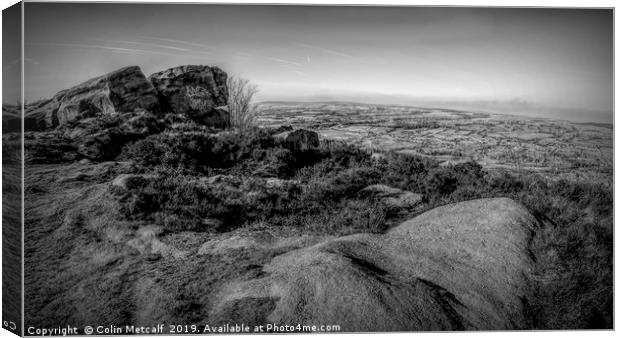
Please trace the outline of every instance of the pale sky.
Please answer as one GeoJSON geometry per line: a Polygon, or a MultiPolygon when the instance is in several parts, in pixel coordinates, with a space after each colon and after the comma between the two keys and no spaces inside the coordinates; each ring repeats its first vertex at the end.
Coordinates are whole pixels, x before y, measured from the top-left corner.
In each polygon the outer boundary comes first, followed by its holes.
{"type": "Polygon", "coordinates": [[[611,121],[613,106],[613,20],[611,10],[564,9],[492,9],[472,8],[260,6],[160,4],[99,4],[25,3],[25,97],[30,100],[51,96],[60,90],[127,65],[139,65],[146,75],[177,65],[190,64],[216,65],[230,74],[241,75],[259,86],[259,100],[343,100],[403,104],[450,101],[511,102],[523,107],[538,106],[605,111],[611,121]]]}

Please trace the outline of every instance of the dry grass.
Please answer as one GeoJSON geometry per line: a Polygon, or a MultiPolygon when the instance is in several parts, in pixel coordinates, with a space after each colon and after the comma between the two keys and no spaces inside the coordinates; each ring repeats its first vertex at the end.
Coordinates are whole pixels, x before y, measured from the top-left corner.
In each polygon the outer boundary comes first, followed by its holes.
{"type": "Polygon", "coordinates": [[[2,315],[5,320],[10,320],[18,325],[17,332],[19,332],[21,324],[21,298],[22,294],[21,285],[21,268],[22,262],[21,255],[22,251],[21,242],[21,230],[22,226],[21,217],[21,165],[20,142],[3,142],[2,193],[2,239],[3,273],[2,278],[4,297],[2,308],[2,315]]]}

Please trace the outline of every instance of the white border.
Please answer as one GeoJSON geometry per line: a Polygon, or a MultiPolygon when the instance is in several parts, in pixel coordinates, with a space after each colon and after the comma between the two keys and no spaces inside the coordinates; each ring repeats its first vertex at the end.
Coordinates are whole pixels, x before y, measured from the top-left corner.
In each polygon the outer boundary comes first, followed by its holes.
{"type": "MultiPolygon", "coordinates": [[[[609,8],[615,8],[615,2],[610,0],[593,0],[587,1],[565,0],[546,0],[490,1],[454,0],[447,1],[443,0],[416,0],[412,1],[400,0],[379,1],[345,0],[334,1],[328,0],[299,1],[291,0],[272,0],[268,1],[252,0],[191,1],[159,0],[143,1],[149,3],[199,3],[206,4],[210,3],[229,4],[280,4],[303,5],[359,5],[392,6],[462,6],[485,7],[581,7],[590,8],[594,7],[609,8]]],[[[525,337],[533,334],[538,336],[551,337],[580,337],[584,335],[590,337],[610,336],[616,333],[612,331],[563,331],[541,332],[526,331],[522,332],[507,332],[500,331],[496,332],[428,333],[404,333],[374,334],[383,337],[401,337],[405,334],[411,334],[421,337],[445,337],[453,335],[457,335],[493,337],[502,337],[506,336],[525,337]]],[[[620,197],[620,193],[616,188],[615,169],[619,164],[620,159],[616,156],[615,151],[620,145],[617,135],[618,130],[614,127],[614,227],[616,225],[615,210],[615,201],[620,197]]],[[[617,73],[615,68],[618,58],[615,47],[618,35],[618,27],[615,23],[615,12],[614,10],[614,111],[618,111],[618,103],[615,98],[619,94],[615,85],[617,78],[617,73]]],[[[617,253],[615,249],[617,241],[617,232],[614,230],[614,291],[616,283],[616,276],[615,271],[617,259],[617,253]]],[[[618,294],[614,292],[614,327],[618,320],[618,312],[615,306],[618,302],[618,294]]],[[[15,0],[0,0],[3,9],[15,4],[15,0]]],[[[15,337],[9,331],[2,329],[0,333],[0,337],[15,337]]],[[[84,1],[78,2],[111,2],[134,3],[139,1],[84,1]]],[[[366,334],[341,334],[345,336],[361,337],[366,334]]],[[[24,97],[23,66],[22,62],[22,97],[24,97]]],[[[44,0],[39,2],[76,2],[74,1],[48,1],[44,0]]],[[[23,18],[22,20],[22,56],[23,54],[23,18]]],[[[23,184],[22,186],[22,223],[23,219],[23,184]]],[[[286,336],[301,337],[308,336],[295,334],[286,336]]],[[[241,337],[251,337],[255,335],[234,335],[241,337]]],[[[23,248],[23,225],[22,227],[22,252],[23,248]]],[[[324,338],[330,335],[317,335],[324,338]]],[[[162,337],[179,337],[177,336],[158,336],[162,337]]],[[[1,33],[1,18],[0,20],[0,35],[1,33]]],[[[0,80],[0,93],[2,85],[0,80]]],[[[614,126],[616,119],[614,113],[614,126]]],[[[24,0],[29,3],[34,1],[24,0]]],[[[2,297],[0,292],[0,302],[2,297]]],[[[0,185],[2,180],[0,176],[0,185]]],[[[2,208],[0,204],[0,212],[2,208]]]]}

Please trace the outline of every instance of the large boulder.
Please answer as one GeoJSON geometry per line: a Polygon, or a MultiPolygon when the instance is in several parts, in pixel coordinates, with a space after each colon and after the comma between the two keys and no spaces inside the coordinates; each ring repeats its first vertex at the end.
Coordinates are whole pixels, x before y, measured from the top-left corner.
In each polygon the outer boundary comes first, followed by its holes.
{"type": "Polygon", "coordinates": [[[77,119],[102,115],[108,115],[120,113],[131,112],[137,109],[142,109],[157,114],[161,112],[155,88],[146,78],[138,66],[130,66],[112,72],[102,76],[91,79],[70,89],[59,92],[52,99],[41,101],[34,105],[29,106],[26,112],[26,117],[38,122],[33,122],[34,125],[41,125],[45,127],[55,127],[77,119]]]}
{"type": "Polygon", "coordinates": [[[228,122],[228,112],[223,106],[227,105],[228,101],[227,74],[218,67],[214,67],[194,65],[187,65],[172,68],[153,74],[148,78],[157,90],[162,107],[166,111],[185,115],[200,124],[217,127],[224,127],[228,122]]]}
{"type": "Polygon", "coordinates": [[[383,331],[492,330],[526,329],[532,328],[527,304],[534,296],[529,277],[535,265],[528,246],[538,222],[523,206],[507,198],[475,200],[439,207],[403,223],[382,235],[360,234],[328,240],[310,247],[292,251],[274,258],[262,268],[262,272],[252,279],[240,279],[222,286],[215,296],[210,318],[217,322],[241,322],[250,324],[260,321],[279,324],[315,325],[319,323],[339,324],[342,331],[372,332],[383,331]],[[267,303],[271,306],[256,306],[251,314],[240,310],[244,305],[257,302],[267,303]]]}

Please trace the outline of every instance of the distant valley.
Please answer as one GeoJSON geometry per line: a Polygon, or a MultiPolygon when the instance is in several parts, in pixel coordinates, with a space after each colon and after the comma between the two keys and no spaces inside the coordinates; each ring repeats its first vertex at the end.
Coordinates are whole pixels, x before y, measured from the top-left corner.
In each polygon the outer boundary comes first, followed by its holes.
{"type": "Polygon", "coordinates": [[[425,108],[395,105],[377,105],[348,102],[264,102],[259,104],[260,115],[259,125],[274,127],[288,124],[317,131],[323,138],[346,141],[372,151],[382,152],[389,151],[433,157],[446,163],[455,163],[474,160],[488,169],[497,169],[515,172],[537,172],[553,179],[565,178],[580,181],[612,183],[613,165],[613,125],[601,123],[576,123],[567,121],[436,108],[425,108]]]}

